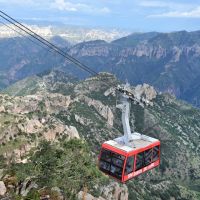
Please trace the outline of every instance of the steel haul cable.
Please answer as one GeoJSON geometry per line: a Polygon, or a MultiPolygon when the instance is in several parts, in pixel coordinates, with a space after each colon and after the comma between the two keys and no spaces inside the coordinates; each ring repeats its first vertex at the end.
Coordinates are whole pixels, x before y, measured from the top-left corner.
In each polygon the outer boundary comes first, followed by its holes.
{"type": "Polygon", "coordinates": [[[17,33],[23,37],[25,37],[29,40],[36,45],[40,46],[41,47],[47,51],[53,53],[54,53],[52,50],[48,49],[44,46],[43,46],[38,43],[37,43],[29,37],[28,37],[24,34],[23,34],[20,32],[16,30],[10,26],[5,23],[1,21],[0,22],[0,23],[12,30],[17,33]]]}
{"type": "MultiPolygon", "coordinates": [[[[27,34],[38,41],[44,45],[48,48],[52,50],[56,53],[62,56],[67,60],[74,64],[77,67],[87,72],[91,75],[94,76],[98,76],[99,74],[95,71],[75,58],[71,56],[55,45],[45,39],[30,29],[13,18],[4,12],[0,10],[0,17],[2,18],[19,29],[27,34]]],[[[101,77],[100,81],[105,84],[108,88],[112,87],[113,85],[112,86],[113,81],[111,82],[107,80],[110,79],[105,77],[101,77]]]]}
{"type": "Polygon", "coordinates": [[[84,70],[91,74],[92,75],[99,75],[96,73],[94,74],[94,73],[84,67],[80,64],[76,62],[72,59],[68,57],[64,54],[60,52],[60,51],[55,48],[54,48],[51,46],[45,43],[45,42],[31,34],[27,31],[23,29],[19,26],[8,19],[1,15],[0,16],[1,17],[15,26],[29,35],[39,41],[53,50],[64,57],[69,60],[77,66],[83,70],[84,70]]]}
{"type": "Polygon", "coordinates": [[[27,27],[16,20],[8,15],[4,12],[0,10],[0,17],[1,17],[15,26],[21,30],[25,32],[29,35],[42,43],[55,51],[69,60],[77,66],[83,70],[87,71],[89,73],[94,76],[99,74],[93,70],[82,63],[78,60],[66,53],[61,49],[55,45],[45,39],[33,31],[31,30],[27,27]]]}

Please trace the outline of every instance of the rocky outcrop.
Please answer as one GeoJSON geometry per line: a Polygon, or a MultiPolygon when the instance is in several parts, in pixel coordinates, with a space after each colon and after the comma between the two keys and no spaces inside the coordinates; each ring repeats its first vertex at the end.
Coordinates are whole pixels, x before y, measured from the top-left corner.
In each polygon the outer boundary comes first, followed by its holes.
{"type": "Polygon", "coordinates": [[[5,95],[0,95],[1,100],[3,104],[0,109],[1,112],[7,112],[12,113],[23,114],[36,111],[45,109],[47,112],[52,113],[60,111],[63,107],[67,108],[71,102],[70,97],[71,96],[65,96],[61,94],[47,93],[45,94],[29,95],[22,97],[15,97],[15,98],[5,95]]]}
{"type": "Polygon", "coordinates": [[[5,112],[5,110],[4,106],[1,105],[0,108],[0,112],[5,112]]]}
{"type": "Polygon", "coordinates": [[[79,134],[76,128],[77,127],[71,126],[66,126],[65,129],[66,127],[65,132],[65,133],[70,139],[75,138],[80,138],[79,134]]]}
{"type": "Polygon", "coordinates": [[[27,196],[27,195],[30,191],[31,189],[36,188],[38,187],[36,183],[31,180],[30,178],[26,178],[26,180],[25,180],[19,184],[18,185],[16,189],[16,193],[19,194],[24,197],[27,196]]]}
{"type": "Polygon", "coordinates": [[[167,52],[167,49],[160,46],[155,47],[144,44],[140,44],[135,47],[136,48],[132,47],[124,48],[119,52],[119,56],[122,58],[125,58],[131,56],[141,57],[144,56],[146,57],[159,59],[166,56],[167,52]]]}
{"type": "Polygon", "coordinates": [[[113,49],[111,47],[107,46],[89,46],[81,48],[77,48],[76,46],[71,49],[70,50],[70,55],[81,57],[84,56],[97,56],[106,57],[111,53],[109,52],[113,49]]]}
{"type": "Polygon", "coordinates": [[[105,105],[100,101],[93,99],[90,98],[86,96],[81,95],[83,96],[79,96],[77,100],[81,100],[85,102],[89,106],[93,106],[101,116],[107,120],[108,125],[112,127],[113,126],[113,122],[114,116],[109,106],[105,105]]]}
{"type": "MultiPolygon", "coordinates": [[[[127,84],[123,86],[119,86],[120,88],[125,89],[132,94],[133,94],[135,102],[136,102],[142,105],[143,103],[149,105],[153,105],[153,104],[152,100],[156,98],[157,94],[157,93],[153,86],[147,85],[149,84],[144,83],[143,85],[137,85],[136,87],[132,87],[127,84]]],[[[104,92],[104,95],[107,96],[111,95],[116,96],[116,89],[114,88],[110,88],[104,92]]]]}
{"type": "Polygon", "coordinates": [[[102,188],[101,195],[102,196],[96,197],[95,197],[88,193],[84,191],[80,191],[78,194],[78,199],[81,200],[113,200],[128,200],[128,189],[126,185],[121,185],[121,186],[117,183],[112,183],[106,187],[102,188]]]}
{"type": "Polygon", "coordinates": [[[79,134],[76,128],[77,127],[72,126],[68,126],[63,124],[59,124],[59,126],[56,126],[51,128],[45,132],[44,133],[44,138],[49,141],[53,141],[57,138],[56,137],[63,135],[65,135],[69,138],[68,139],[76,138],[80,138],[79,134]]]}
{"type": "Polygon", "coordinates": [[[26,123],[23,125],[19,124],[18,126],[22,132],[25,132],[29,134],[30,133],[36,133],[41,130],[41,129],[43,126],[41,122],[37,119],[27,119],[26,123]]]}
{"type": "Polygon", "coordinates": [[[77,122],[81,124],[82,125],[88,125],[92,123],[92,121],[91,120],[80,116],[76,114],[74,115],[76,122],[77,122]]]}
{"type": "Polygon", "coordinates": [[[153,89],[155,88],[149,85],[144,83],[143,85],[138,85],[133,89],[133,93],[136,98],[140,101],[141,100],[145,102],[147,103],[145,104],[149,104],[153,105],[152,101],[155,97],[156,99],[157,93],[155,89],[153,89]]]}
{"type": "Polygon", "coordinates": [[[32,148],[36,146],[37,145],[36,143],[32,144],[24,143],[25,144],[21,144],[18,148],[8,151],[4,153],[4,157],[8,158],[7,159],[7,160],[11,160],[16,162],[17,163],[26,163],[28,162],[27,158],[24,158],[24,156],[28,154],[31,149],[32,148]]]}
{"type": "Polygon", "coordinates": [[[84,200],[82,199],[87,200],[107,200],[101,197],[95,197],[90,194],[83,191],[80,191],[78,194],[77,198],[79,199],[77,200],[84,200]]]}
{"type": "Polygon", "coordinates": [[[65,96],[61,94],[51,93],[40,94],[21,96],[14,97],[6,95],[0,94],[0,101],[1,105],[0,110],[0,144],[5,145],[8,141],[13,142],[17,141],[17,145],[13,148],[9,148],[5,153],[5,157],[14,159],[16,163],[17,162],[27,162],[27,160],[22,160],[22,158],[30,148],[25,148],[29,143],[31,149],[32,145],[37,145],[38,138],[43,138],[50,141],[53,141],[65,136],[69,139],[74,138],[80,138],[79,134],[75,126],[67,125],[60,120],[55,116],[59,112],[67,109],[72,101],[70,96],[65,96]]]}
{"type": "Polygon", "coordinates": [[[4,196],[5,195],[7,190],[5,185],[3,181],[0,181],[0,196],[4,196]]]}
{"type": "Polygon", "coordinates": [[[102,193],[102,197],[106,199],[107,200],[128,200],[128,189],[126,185],[119,185],[119,183],[115,182],[111,183],[108,187],[103,188],[102,193]]]}

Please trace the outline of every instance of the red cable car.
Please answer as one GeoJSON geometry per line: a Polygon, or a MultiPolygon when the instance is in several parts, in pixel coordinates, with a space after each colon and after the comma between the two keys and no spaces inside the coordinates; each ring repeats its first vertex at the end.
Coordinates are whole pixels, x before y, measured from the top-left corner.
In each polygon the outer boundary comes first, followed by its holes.
{"type": "Polygon", "coordinates": [[[116,138],[112,140],[107,141],[102,144],[101,150],[99,158],[99,169],[106,174],[124,183],[128,180],[133,178],[155,167],[159,166],[160,162],[160,140],[138,133],[131,133],[129,122],[130,105],[129,101],[131,93],[126,88],[118,90],[123,93],[122,98],[122,104],[116,106],[122,110],[122,121],[124,132],[124,136],[116,138]]]}
{"type": "MultiPolygon", "coordinates": [[[[108,141],[103,143],[99,159],[99,169],[105,173],[117,179],[122,182],[124,182],[155,167],[160,164],[160,141],[156,139],[143,135],[141,135],[141,139],[137,139],[133,141],[132,147],[121,144],[115,140],[118,139],[108,141]]],[[[138,133],[133,133],[136,134],[138,133]]]]}

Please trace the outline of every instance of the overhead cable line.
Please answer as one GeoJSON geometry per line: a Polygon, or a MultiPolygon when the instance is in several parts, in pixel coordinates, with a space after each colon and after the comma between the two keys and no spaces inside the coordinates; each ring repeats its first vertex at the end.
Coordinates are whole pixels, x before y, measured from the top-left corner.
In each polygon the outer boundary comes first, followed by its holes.
{"type": "Polygon", "coordinates": [[[27,27],[16,20],[5,13],[6,12],[0,11],[0,17],[1,17],[15,26],[21,30],[25,32],[29,35],[42,43],[55,51],[59,54],[61,55],[73,63],[78,67],[86,71],[92,75],[94,76],[99,74],[93,70],[82,63],[78,60],[74,58],[68,54],[58,47],[45,39],[27,27]]]}
{"type": "Polygon", "coordinates": [[[38,43],[37,43],[29,37],[26,35],[16,30],[7,24],[2,21],[0,21],[1,25],[2,24],[11,30],[12,30],[23,37],[25,37],[29,40],[36,45],[37,45],[41,47],[47,51],[53,53],[54,53],[52,50],[48,49],[44,46],[43,46],[38,43]]]}

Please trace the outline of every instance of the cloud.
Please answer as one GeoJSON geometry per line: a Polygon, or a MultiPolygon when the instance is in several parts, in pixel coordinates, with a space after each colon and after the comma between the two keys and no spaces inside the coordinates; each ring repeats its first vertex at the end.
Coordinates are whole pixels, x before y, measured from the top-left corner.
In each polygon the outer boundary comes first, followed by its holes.
{"type": "Polygon", "coordinates": [[[146,1],[148,0],[140,0],[138,3],[139,6],[153,8],[165,8],[176,9],[180,10],[184,9],[193,8],[197,5],[195,5],[191,3],[178,3],[170,1],[166,2],[162,1],[150,0],[146,1]]]}
{"type": "Polygon", "coordinates": [[[161,1],[141,1],[137,4],[140,6],[145,7],[159,7],[157,8],[164,7],[169,7],[169,4],[161,1]]]}
{"type": "Polygon", "coordinates": [[[63,11],[68,11],[75,12],[79,11],[80,12],[90,13],[103,14],[107,14],[111,12],[111,11],[108,7],[98,8],[88,4],[80,3],[73,3],[69,1],[61,0],[53,0],[55,1],[51,4],[51,8],[56,9],[63,11]]]}
{"type": "Polygon", "coordinates": [[[52,3],[51,7],[56,9],[70,11],[76,11],[80,10],[87,9],[88,6],[84,4],[76,3],[72,3],[68,1],[62,0],[56,0],[52,3]]]}
{"type": "Polygon", "coordinates": [[[164,17],[179,18],[200,18],[200,6],[198,7],[193,9],[189,11],[172,11],[164,13],[158,14],[149,15],[148,17],[164,17]]]}
{"type": "Polygon", "coordinates": [[[100,13],[110,13],[111,11],[109,8],[105,7],[104,7],[98,11],[102,12],[100,13]]]}
{"type": "Polygon", "coordinates": [[[140,0],[138,3],[139,6],[149,8],[151,9],[151,12],[155,12],[152,14],[151,14],[146,17],[151,18],[160,18],[164,17],[173,18],[200,18],[200,6],[196,5],[198,4],[190,3],[178,3],[170,1],[166,2],[157,0],[140,0]]]}
{"type": "Polygon", "coordinates": [[[17,0],[11,0],[8,2],[7,0],[0,0],[0,3],[4,4],[8,4],[9,3],[10,5],[25,6],[32,6],[37,5],[39,1],[37,2],[36,0],[36,2],[33,0],[19,0],[21,1],[17,0]]]}

